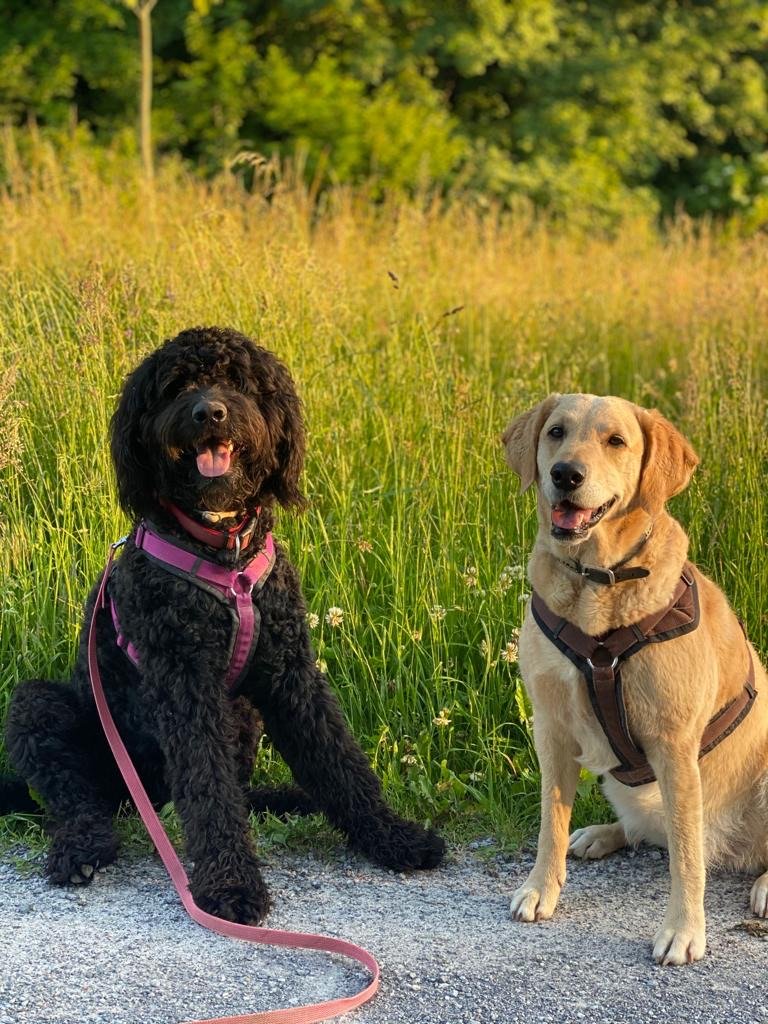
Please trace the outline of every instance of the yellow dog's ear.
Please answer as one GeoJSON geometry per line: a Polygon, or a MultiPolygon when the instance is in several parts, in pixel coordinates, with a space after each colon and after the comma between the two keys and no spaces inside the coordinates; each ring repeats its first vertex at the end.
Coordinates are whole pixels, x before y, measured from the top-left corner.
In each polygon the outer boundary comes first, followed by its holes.
{"type": "Polygon", "coordinates": [[[637,407],[637,417],[645,438],[645,446],[639,486],[639,495],[644,505],[651,511],[659,511],[668,499],[682,491],[688,484],[699,459],[689,442],[668,420],[655,410],[647,410],[637,407]]]}
{"type": "Polygon", "coordinates": [[[544,424],[559,398],[560,394],[552,394],[532,409],[520,415],[509,424],[501,436],[501,441],[505,445],[507,462],[520,479],[521,492],[525,491],[535,482],[537,475],[537,451],[539,435],[544,424]]]}

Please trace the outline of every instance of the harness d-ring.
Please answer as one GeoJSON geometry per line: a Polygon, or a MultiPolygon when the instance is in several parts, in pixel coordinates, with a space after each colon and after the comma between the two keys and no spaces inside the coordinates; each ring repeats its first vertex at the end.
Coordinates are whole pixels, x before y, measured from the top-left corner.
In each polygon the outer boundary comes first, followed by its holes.
{"type": "Polygon", "coordinates": [[[235,599],[241,596],[250,597],[253,591],[254,587],[256,581],[248,576],[245,572],[239,572],[229,589],[230,592],[235,599]],[[236,590],[234,584],[239,585],[239,590],[236,590]]]}
{"type": "Polygon", "coordinates": [[[612,672],[617,667],[619,660],[617,656],[614,656],[612,662],[609,664],[602,664],[595,665],[590,657],[586,658],[586,662],[592,672],[596,669],[610,669],[612,672]]]}

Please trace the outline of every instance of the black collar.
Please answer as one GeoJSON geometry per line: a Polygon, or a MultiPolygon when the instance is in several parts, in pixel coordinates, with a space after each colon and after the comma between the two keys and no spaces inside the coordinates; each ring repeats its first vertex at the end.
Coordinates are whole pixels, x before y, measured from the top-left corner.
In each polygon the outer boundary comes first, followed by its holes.
{"type": "Polygon", "coordinates": [[[650,570],[642,566],[621,568],[627,562],[638,554],[645,545],[650,537],[653,529],[653,521],[636,545],[619,561],[609,568],[605,567],[585,566],[577,560],[556,559],[563,565],[592,582],[611,586],[621,582],[644,578],[650,575],[650,570]]]}

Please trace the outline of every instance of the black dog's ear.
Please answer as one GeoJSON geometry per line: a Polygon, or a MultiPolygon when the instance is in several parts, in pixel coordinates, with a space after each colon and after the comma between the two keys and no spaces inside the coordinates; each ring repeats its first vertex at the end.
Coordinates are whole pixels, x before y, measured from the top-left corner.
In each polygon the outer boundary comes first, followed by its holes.
{"type": "Polygon", "coordinates": [[[292,378],[285,366],[269,352],[261,351],[269,360],[266,379],[261,382],[268,399],[269,409],[264,411],[275,454],[276,466],[264,484],[264,490],[271,492],[283,507],[301,509],[307,504],[299,485],[305,457],[305,431],[301,405],[292,378]]]}
{"type": "Polygon", "coordinates": [[[134,520],[152,512],[153,480],[149,456],[142,438],[144,422],[154,390],[154,380],[153,357],[149,356],[128,377],[124,383],[118,404],[110,423],[110,441],[112,458],[115,470],[120,504],[126,513],[134,520]]]}

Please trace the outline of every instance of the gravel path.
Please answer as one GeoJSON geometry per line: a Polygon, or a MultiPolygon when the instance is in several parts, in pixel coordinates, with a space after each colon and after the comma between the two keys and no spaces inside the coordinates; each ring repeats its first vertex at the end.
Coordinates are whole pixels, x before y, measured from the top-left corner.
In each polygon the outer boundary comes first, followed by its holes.
{"type": "MultiPolygon", "coordinates": [[[[348,938],[369,948],[383,966],[382,990],[372,1003],[345,1018],[352,1024],[460,1024],[567,1022],[768,1022],[765,980],[768,950],[765,940],[735,926],[749,916],[747,901],[751,878],[712,873],[707,893],[708,955],[702,963],[686,968],[658,968],[650,960],[650,938],[661,917],[669,884],[666,855],[653,851],[618,854],[604,862],[572,863],[556,920],[538,925],[515,924],[507,916],[508,897],[532,864],[530,856],[485,859],[466,849],[436,873],[402,876],[382,871],[344,854],[330,863],[285,852],[269,854],[265,870],[276,904],[268,922],[271,926],[319,931],[348,938]]],[[[188,920],[156,858],[123,859],[86,890],[51,889],[38,875],[23,876],[8,862],[0,867],[0,1024],[175,1024],[181,1020],[250,1012],[350,994],[363,986],[367,973],[355,965],[329,956],[257,947],[212,935],[188,920]]]]}

